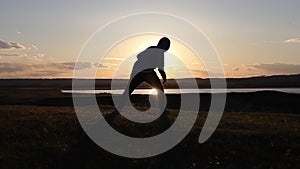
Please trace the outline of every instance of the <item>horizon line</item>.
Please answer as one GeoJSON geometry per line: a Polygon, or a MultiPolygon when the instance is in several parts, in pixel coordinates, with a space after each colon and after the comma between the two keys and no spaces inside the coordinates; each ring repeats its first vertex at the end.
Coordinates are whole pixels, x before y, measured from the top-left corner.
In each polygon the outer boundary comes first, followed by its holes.
{"type": "MultiPolygon", "coordinates": [[[[299,76],[300,74],[300,73],[296,73],[298,74],[283,74],[265,75],[250,76],[240,77],[224,77],[226,78],[219,77],[203,78],[199,77],[193,78],[177,78],[175,79],[173,78],[167,80],[176,80],[193,79],[200,79],[204,80],[211,79],[237,79],[254,78],[267,77],[284,76],[299,76]]],[[[112,80],[112,79],[106,78],[95,78],[97,79],[89,78],[79,78],[63,77],[59,78],[59,77],[57,78],[0,78],[0,80],[69,80],[73,79],[84,80],[112,80]]],[[[129,80],[127,79],[114,79],[115,80],[129,80]]]]}

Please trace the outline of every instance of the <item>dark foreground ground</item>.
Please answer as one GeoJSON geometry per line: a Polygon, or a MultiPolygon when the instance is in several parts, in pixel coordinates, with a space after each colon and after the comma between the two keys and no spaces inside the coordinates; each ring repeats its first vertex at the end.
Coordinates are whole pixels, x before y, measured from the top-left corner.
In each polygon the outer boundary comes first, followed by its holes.
{"type": "MultiPolygon", "coordinates": [[[[196,124],[185,139],[171,150],[155,157],[140,159],[132,159],[120,157],[109,153],[96,145],[84,132],[78,122],[72,103],[71,95],[61,94],[59,90],[45,89],[7,89],[0,90],[0,168],[74,168],[135,168],[139,169],[154,168],[220,168],[225,169],[234,168],[238,169],[257,168],[283,168],[300,168],[300,134],[299,95],[270,92],[245,93],[241,94],[235,93],[229,94],[225,112],[216,131],[210,139],[202,145],[197,142],[198,137],[206,117],[206,111],[209,107],[210,95],[201,95],[201,106],[196,124]]],[[[138,125],[131,124],[119,117],[113,121],[112,125],[126,133],[131,133],[138,125]]],[[[113,108],[110,96],[102,95],[97,97],[101,104],[101,110],[106,114],[111,112],[113,108]]],[[[173,121],[176,117],[176,107],[179,96],[175,95],[169,95],[168,109],[170,113],[169,118],[173,121]]],[[[133,99],[140,107],[144,107],[145,96],[136,95],[133,99]]],[[[147,132],[145,126],[141,132],[147,132]]],[[[135,134],[139,135],[138,128],[135,134]]],[[[155,126],[150,124],[149,128],[155,126]]]]}

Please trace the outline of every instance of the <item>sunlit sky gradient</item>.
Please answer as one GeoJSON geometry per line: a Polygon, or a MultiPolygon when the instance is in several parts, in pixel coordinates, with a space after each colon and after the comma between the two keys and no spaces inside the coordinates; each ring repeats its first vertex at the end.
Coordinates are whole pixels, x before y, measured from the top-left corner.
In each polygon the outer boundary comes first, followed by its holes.
{"type": "MultiPolygon", "coordinates": [[[[81,49],[88,38],[100,27],[114,19],[137,12],[162,12],[179,16],[188,20],[198,27],[205,33],[215,46],[223,63],[226,77],[243,77],[263,75],[300,73],[300,1],[296,0],[279,1],[273,0],[262,0],[242,1],[238,0],[218,1],[176,1],[172,0],[166,1],[51,1],[29,1],[2,1],[0,7],[0,20],[1,24],[0,35],[0,78],[47,78],[72,77],[74,63],[81,49]]],[[[150,45],[155,45],[158,37],[141,36],[120,44],[103,60],[98,72],[98,78],[111,78],[118,62],[131,53],[145,48],[150,45]],[[127,50],[129,44],[133,49],[127,50]]],[[[207,77],[200,63],[192,63],[192,59],[187,60],[196,77],[207,77]]],[[[171,50],[177,55],[191,52],[178,42],[174,42],[171,50]]],[[[87,71],[92,67],[99,66],[99,63],[79,63],[82,70],[87,71]]],[[[179,77],[185,77],[184,73],[179,77]]]]}

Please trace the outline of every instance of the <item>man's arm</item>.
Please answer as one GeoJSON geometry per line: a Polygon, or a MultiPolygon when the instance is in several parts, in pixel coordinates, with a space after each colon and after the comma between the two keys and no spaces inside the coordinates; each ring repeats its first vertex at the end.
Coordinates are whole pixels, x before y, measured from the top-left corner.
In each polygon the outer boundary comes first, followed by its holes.
{"type": "Polygon", "coordinates": [[[159,72],[163,79],[163,83],[165,83],[167,81],[166,78],[166,74],[164,70],[158,69],[159,72]]]}
{"type": "Polygon", "coordinates": [[[163,83],[167,82],[166,81],[166,74],[164,70],[164,54],[163,53],[157,57],[157,67],[160,74],[163,79],[163,83]]]}

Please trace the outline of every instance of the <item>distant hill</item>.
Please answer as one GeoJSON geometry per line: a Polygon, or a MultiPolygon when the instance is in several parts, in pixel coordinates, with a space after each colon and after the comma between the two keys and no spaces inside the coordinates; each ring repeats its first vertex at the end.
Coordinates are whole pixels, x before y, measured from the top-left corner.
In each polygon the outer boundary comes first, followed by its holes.
{"type": "MultiPolygon", "coordinates": [[[[263,76],[244,78],[227,78],[226,80],[228,88],[296,88],[300,87],[300,74],[293,75],[283,75],[263,76]]],[[[66,89],[72,89],[72,79],[0,79],[0,88],[45,88],[66,89]]],[[[210,81],[213,80],[217,83],[223,79],[214,78],[210,79],[205,79],[197,78],[196,80],[199,88],[210,88],[210,81]]],[[[97,79],[95,81],[96,89],[110,89],[111,79],[97,79]]],[[[192,79],[178,79],[177,81],[183,84],[183,88],[191,88],[190,83],[192,79]]],[[[177,85],[174,79],[169,79],[165,85],[165,88],[177,88],[177,85]]],[[[87,79],[79,79],[82,84],[82,88],[85,88],[85,85],[91,80],[87,79]]],[[[127,81],[120,79],[116,81],[122,86],[127,81]]],[[[143,84],[139,87],[143,88],[147,88],[147,85],[143,84]]]]}
{"type": "MultiPolygon", "coordinates": [[[[300,74],[296,74],[292,75],[278,75],[266,76],[262,76],[243,78],[227,78],[226,80],[228,89],[229,88],[296,88],[300,87],[300,74]]],[[[198,79],[198,83],[199,87],[205,87],[206,83],[209,83],[206,81],[210,81],[207,79],[198,79]]]]}

